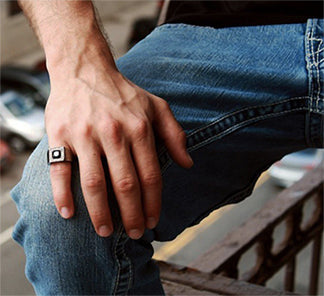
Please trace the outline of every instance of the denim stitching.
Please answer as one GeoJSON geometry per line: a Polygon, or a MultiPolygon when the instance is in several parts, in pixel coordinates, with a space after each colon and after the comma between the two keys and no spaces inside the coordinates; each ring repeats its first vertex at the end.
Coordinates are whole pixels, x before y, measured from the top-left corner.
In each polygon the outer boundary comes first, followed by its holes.
{"type": "MultiPolygon", "coordinates": [[[[319,54],[320,52],[324,51],[324,48],[322,48],[320,49],[316,51],[315,50],[315,54],[319,54]]],[[[324,40],[317,40],[322,42],[324,40]]]]}
{"type": "Polygon", "coordinates": [[[316,53],[317,63],[317,70],[318,86],[318,95],[316,104],[316,108],[319,112],[319,105],[321,89],[320,76],[320,72],[319,67],[322,60],[318,60],[320,59],[320,55],[319,55],[321,47],[323,43],[323,42],[322,38],[319,42],[317,49],[318,49],[316,53]]]}
{"type": "Polygon", "coordinates": [[[245,127],[247,123],[248,124],[253,123],[266,119],[270,118],[275,117],[278,115],[301,110],[307,110],[307,107],[300,107],[302,108],[297,108],[284,111],[276,113],[266,115],[247,120],[237,125],[230,128],[203,141],[198,144],[192,146],[187,150],[191,151],[195,150],[204,144],[207,144],[216,138],[219,138],[224,136],[242,127],[245,127]]]}
{"type": "MultiPolygon", "coordinates": [[[[317,81],[317,74],[316,63],[316,59],[315,59],[316,57],[314,53],[314,42],[315,44],[314,39],[315,39],[314,36],[314,22],[313,20],[312,29],[312,40],[309,42],[311,42],[312,56],[313,62],[313,66],[315,69],[316,83],[317,81]]],[[[313,97],[313,93],[311,94],[312,100],[313,103],[314,99],[315,99],[315,107],[316,105],[317,98],[318,97],[314,98],[313,97]]],[[[316,97],[316,95],[317,90],[315,89],[319,87],[316,84],[314,87],[314,93],[316,97]]],[[[313,108],[313,104],[312,104],[312,108],[313,108]]]]}
{"type": "MultiPolygon", "coordinates": [[[[316,57],[316,64],[315,64],[315,67],[316,67],[317,83],[318,85],[317,85],[317,99],[316,99],[316,110],[318,110],[319,99],[320,100],[320,91],[321,91],[321,85],[320,85],[320,73],[319,73],[319,53],[318,53],[315,55],[315,51],[314,51],[314,44],[315,42],[313,42],[313,54],[314,54],[314,59],[316,57]]],[[[319,40],[316,40],[316,41],[319,41],[319,43],[317,47],[317,52],[320,47],[323,41],[320,38],[319,40]]],[[[315,41],[316,38],[314,40],[315,41]]]]}
{"type": "Polygon", "coordinates": [[[131,260],[130,259],[127,255],[125,251],[125,245],[127,241],[129,238],[124,231],[124,229],[122,225],[120,227],[118,239],[114,252],[115,257],[118,264],[118,274],[116,282],[115,281],[114,295],[126,295],[131,286],[132,279],[133,275],[131,260]],[[121,271],[127,269],[127,271],[123,274],[121,274],[121,271]],[[127,263],[124,267],[123,265],[124,259],[127,263]],[[125,239],[123,239],[123,234],[125,234],[125,239]],[[128,278],[124,279],[125,275],[128,278]],[[125,283],[127,283],[127,286],[125,286],[125,283]]]}
{"type": "MultiPolygon", "coordinates": [[[[310,72],[310,73],[312,79],[313,73],[312,68],[313,68],[315,63],[314,50],[314,42],[311,42],[312,39],[313,41],[314,32],[314,28],[313,21],[312,19],[311,35],[311,39],[309,40],[310,44],[311,52],[311,56],[312,62],[310,72]]],[[[312,86],[311,93],[309,94],[311,98],[311,111],[313,111],[313,94],[315,91],[315,86],[312,80],[311,78],[311,80],[312,86]]]]}
{"type": "MultiPolygon", "coordinates": [[[[316,54],[317,58],[317,72],[318,86],[317,99],[316,106],[316,110],[319,111],[319,105],[321,89],[320,76],[320,72],[319,68],[321,60],[320,62],[319,57],[319,53],[316,54]]],[[[320,48],[323,42],[322,39],[318,45],[318,48],[320,48]]]]}
{"type": "Polygon", "coordinates": [[[309,108],[311,113],[312,109],[312,100],[311,95],[313,92],[313,85],[311,81],[311,77],[312,59],[310,45],[310,41],[309,43],[310,37],[310,32],[308,32],[307,35],[307,37],[305,41],[305,45],[307,54],[306,54],[308,58],[306,59],[307,65],[306,63],[306,67],[308,71],[308,85],[310,98],[309,103],[309,108]]]}
{"type": "Polygon", "coordinates": [[[320,95],[321,93],[320,68],[320,66],[324,59],[320,59],[320,52],[324,51],[323,44],[323,39],[316,37],[315,27],[321,29],[318,23],[318,20],[314,19],[309,21],[309,30],[312,32],[307,34],[306,51],[307,51],[306,55],[309,60],[309,64],[307,68],[309,72],[309,93],[311,105],[310,111],[321,112],[319,103],[323,100],[320,95]]]}
{"type": "Polygon", "coordinates": [[[115,282],[114,290],[113,295],[116,295],[117,286],[119,281],[120,269],[120,264],[117,257],[117,247],[121,234],[121,226],[119,231],[118,231],[116,243],[114,249],[114,256],[118,265],[118,269],[117,276],[115,282]]]}
{"type": "Polygon", "coordinates": [[[312,32],[312,38],[309,40],[313,41],[312,44],[312,52],[314,64],[315,69],[317,86],[315,104],[315,108],[317,112],[319,112],[319,108],[320,96],[321,89],[320,76],[319,66],[321,61],[319,59],[319,54],[323,40],[319,38],[314,38],[314,31],[315,27],[313,23],[312,32]],[[315,42],[318,42],[316,51],[314,50],[315,42]]]}
{"type": "Polygon", "coordinates": [[[225,115],[222,117],[210,123],[209,124],[191,132],[188,136],[190,136],[194,133],[204,130],[204,129],[213,125],[219,122],[224,120],[229,117],[233,116],[236,114],[253,109],[260,108],[269,107],[280,104],[285,103],[296,100],[300,100],[309,98],[308,96],[305,96],[301,97],[296,97],[283,100],[275,103],[260,105],[249,107],[244,108],[225,115]]]}
{"type": "MultiPolygon", "coordinates": [[[[307,35],[305,47],[306,51],[306,56],[308,75],[309,94],[310,100],[310,112],[314,112],[316,113],[323,114],[322,106],[321,106],[324,102],[324,100],[321,95],[321,77],[320,66],[324,59],[320,59],[320,54],[324,49],[324,48],[321,48],[323,43],[323,39],[317,37],[318,34],[317,29],[323,30],[322,29],[317,19],[310,19],[307,24],[307,29],[308,33],[307,35]]],[[[309,127],[306,131],[306,140],[309,145],[315,145],[314,142],[314,122],[313,122],[310,114],[308,114],[308,121],[309,127]]]]}
{"type": "Polygon", "coordinates": [[[115,283],[115,285],[113,295],[116,295],[117,289],[119,282],[121,266],[119,261],[118,258],[117,253],[117,249],[119,242],[120,239],[122,234],[123,227],[121,225],[118,231],[117,238],[114,250],[114,256],[118,265],[118,269],[117,276],[115,283]]]}
{"type": "MultiPolygon", "coordinates": [[[[308,110],[307,104],[309,97],[297,97],[284,100],[280,102],[269,104],[262,105],[254,107],[245,108],[234,112],[212,122],[198,129],[191,132],[187,137],[188,147],[188,151],[193,151],[215,140],[225,136],[238,129],[252,123],[277,116],[283,114],[297,111],[302,110],[308,110]],[[234,117],[234,115],[237,117],[244,112],[253,110],[256,112],[260,111],[261,109],[277,105],[278,106],[292,101],[295,101],[296,105],[298,101],[299,104],[303,103],[306,106],[297,106],[292,108],[288,110],[262,115],[238,122],[235,124],[219,132],[208,137],[196,144],[194,144],[195,140],[194,139],[195,135],[204,134],[208,128],[215,127],[216,125],[226,121],[230,117],[234,117]],[[189,144],[192,138],[193,145],[189,144]],[[304,103],[299,101],[304,100],[304,103]]],[[[172,162],[171,158],[169,157],[165,147],[163,148],[159,154],[159,158],[161,161],[162,165],[161,169],[162,175],[168,167],[172,162]],[[163,151],[165,153],[162,155],[163,151]]]]}
{"type": "MultiPolygon", "coordinates": [[[[284,100],[283,101],[270,104],[266,104],[255,107],[255,106],[242,109],[239,110],[222,117],[212,122],[207,125],[200,128],[191,132],[187,137],[188,137],[188,143],[190,138],[191,138],[196,134],[222,121],[225,121],[228,117],[233,116],[246,111],[254,109],[258,109],[266,107],[270,107],[276,105],[289,102],[295,100],[300,100],[310,98],[308,97],[294,97],[296,98],[291,98],[284,100]]],[[[171,163],[172,161],[168,155],[166,147],[163,147],[163,148],[159,154],[159,158],[161,161],[162,165],[161,169],[162,175],[166,169],[171,163]]],[[[221,135],[225,135],[228,134],[228,130],[225,130],[218,134],[213,136],[200,143],[206,143],[210,138],[214,138],[221,135]]],[[[188,151],[194,151],[193,146],[189,147],[188,146],[188,151]]],[[[244,125],[244,121],[240,123],[244,125]]],[[[233,130],[233,126],[229,129],[233,130]]],[[[309,108],[305,108],[306,110],[309,108]]],[[[240,127],[240,126],[236,128],[236,129],[240,127]]]]}
{"type": "Polygon", "coordinates": [[[133,273],[132,266],[130,258],[126,255],[125,248],[125,244],[128,239],[129,238],[126,238],[123,245],[122,251],[124,258],[128,261],[129,267],[129,278],[128,282],[127,291],[131,288],[131,282],[133,277],[133,273]]]}

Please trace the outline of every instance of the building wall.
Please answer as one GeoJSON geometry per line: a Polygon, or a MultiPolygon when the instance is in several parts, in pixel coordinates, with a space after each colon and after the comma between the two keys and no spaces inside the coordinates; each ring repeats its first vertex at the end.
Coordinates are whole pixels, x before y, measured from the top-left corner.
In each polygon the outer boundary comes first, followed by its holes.
{"type": "MultiPolygon", "coordinates": [[[[35,59],[41,58],[44,55],[35,35],[29,25],[27,20],[22,13],[13,15],[9,15],[9,6],[12,1],[0,1],[1,31],[0,39],[1,45],[0,64],[14,63],[23,56],[27,54],[31,54],[35,56],[35,59]]],[[[94,1],[95,5],[100,16],[103,21],[118,17],[118,14],[131,6],[136,6],[138,1],[131,0],[125,1],[97,0],[99,1],[94,1]]]]}

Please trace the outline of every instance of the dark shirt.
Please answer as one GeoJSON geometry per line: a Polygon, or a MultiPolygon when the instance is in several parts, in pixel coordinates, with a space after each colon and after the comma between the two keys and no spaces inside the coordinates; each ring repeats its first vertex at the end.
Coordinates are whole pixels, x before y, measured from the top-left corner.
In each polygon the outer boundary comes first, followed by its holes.
{"type": "Polygon", "coordinates": [[[323,1],[236,1],[226,1],[222,0],[210,1],[183,1],[171,0],[169,6],[165,23],[183,23],[195,25],[217,27],[241,26],[256,25],[276,24],[295,23],[305,23],[308,18],[323,18],[323,1]]]}

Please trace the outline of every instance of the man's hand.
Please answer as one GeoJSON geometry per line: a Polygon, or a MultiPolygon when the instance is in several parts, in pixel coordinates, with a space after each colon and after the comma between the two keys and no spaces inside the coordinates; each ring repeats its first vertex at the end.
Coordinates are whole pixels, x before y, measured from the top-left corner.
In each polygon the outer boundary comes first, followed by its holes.
{"type": "MultiPolygon", "coordinates": [[[[124,77],[117,70],[108,46],[101,33],[96,22],[91,1],[20,1],[36,30],[45,50],[51,82],[51,93],[45,111],[46,126],[50,147],[64,146],[70,148],[79,159],[81,185],[88,211],[96,231],[101,236],[109,236],[113,230],[107,195],[104,171],[100,156],[106,156],[112,184],[120,210],[124,226],[129,236],[136,239],[142,236],[145,227],[154,229],[159,219],[161,200],[162,179],[156,152],[153,128],[162,139],[175,162],[188,169],[193,163],[186,149],[186,138],[184,132],[173,116],[168,104],[162,99],[149,93],[135,85],[124,77]]],[[[65,218],[71,218],[74,213],[73,197],[71,191],[71,163],[52,163],[50,170],[54,201],[59,212],[65,218]]]]}

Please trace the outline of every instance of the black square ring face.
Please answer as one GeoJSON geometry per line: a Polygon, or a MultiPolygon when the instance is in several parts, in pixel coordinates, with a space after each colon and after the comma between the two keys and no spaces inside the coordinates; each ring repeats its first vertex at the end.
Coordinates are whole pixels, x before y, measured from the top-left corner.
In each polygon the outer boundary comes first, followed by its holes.
{"type": "Polygon", "coordinates": [[[57,162],[61,162],[65,161],[65,154],[64,147],[58,147],[54,148],[50,148],[48,152],[48,162],[50,163],[57,162]]]}

